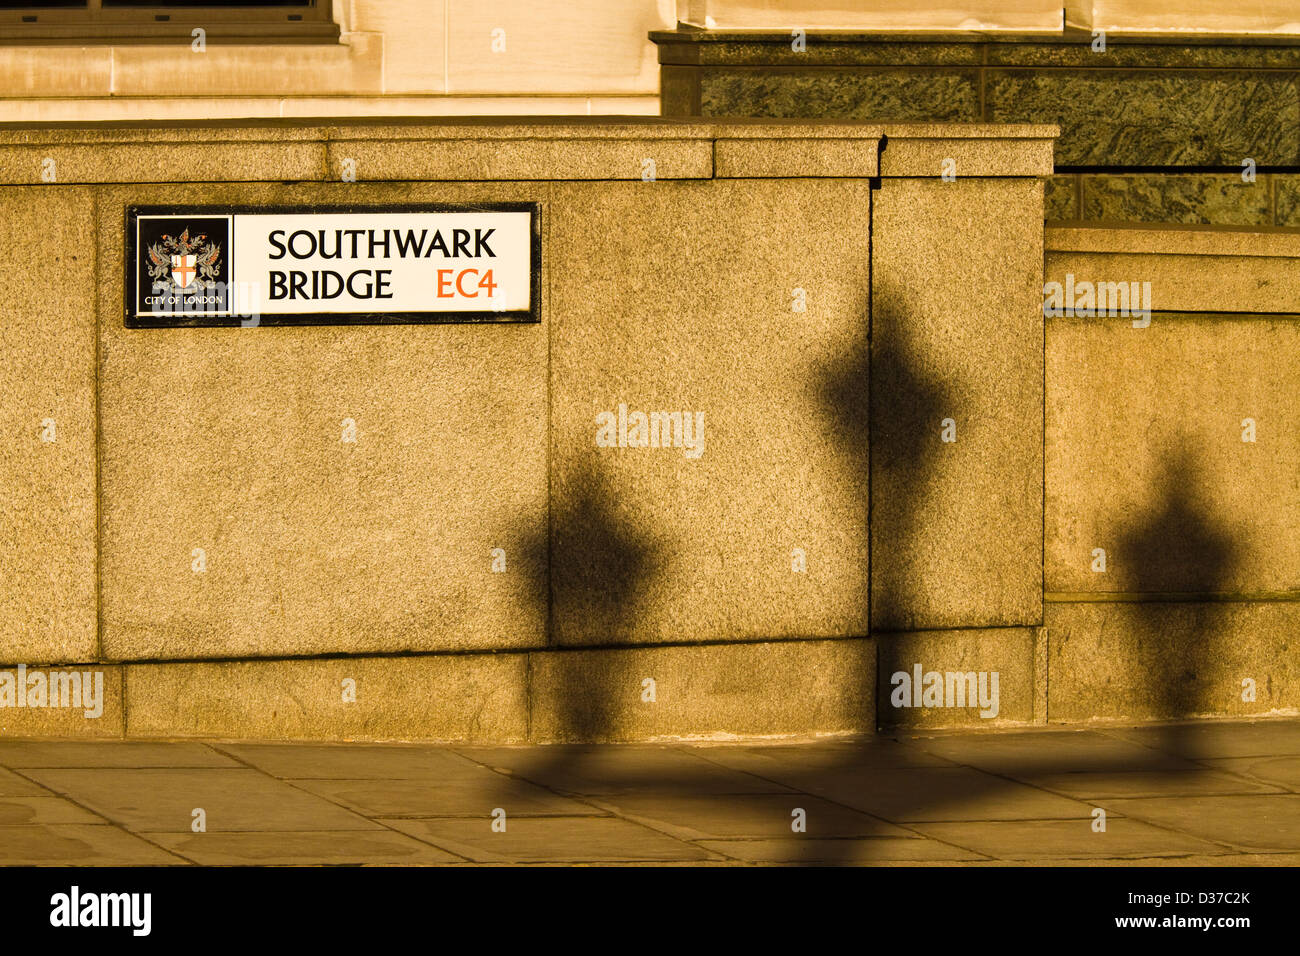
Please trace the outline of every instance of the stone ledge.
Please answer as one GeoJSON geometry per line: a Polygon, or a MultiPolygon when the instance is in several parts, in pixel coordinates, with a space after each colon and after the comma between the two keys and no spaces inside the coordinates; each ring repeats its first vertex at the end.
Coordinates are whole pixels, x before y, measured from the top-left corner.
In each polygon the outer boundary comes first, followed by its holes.
{"type": "Polygon", "coordinates": [[[1158,719],[1213,716],[1260,716],[1300,708],[1300,659],[1294,651],[1300,607],[1296,602],[1250,603],[1052,603],[1044,605],[1049,647],[1050,720],[1054,723],[1100,719],[1158,719]],[[1255,701],[1242,701],[1242,679],[1255,680],[1255,701]]]}
{"type": "Polygon", "coordinates": [[[319,120],[145,124],[0,124],[0,184],[44,184],[51,174],[46,159],[52,159],[55,182],[67,184],[171,182],[341,181],[343,159],[354,160],[357,181],[511,181],[640,180],[647,177],[646,159],[655,159],[654,179],[873,177],[880,173],[877,144],[886,136],[894,148],[884,159],[886,176],[940,175],[935,158],[956,157],[959,175],[1050,176],[1055,126],[930,123],[884,125],[869,123],[745,120],[679,122],[655,117],[625,117],[578,122],[572,117],[528,119],[488,117],[480,121],[431,122],[426,116],[375,122],[365,117],[353,124],[319,120]]]}
{"type": "Polygon", "coordinates": [[[1070,252],[1199,256],[1232,256],[1300,258],[1300,230],[1276,228],[1239,229],[1226,226],[1164,224],[1157,226],[1109,223],[1095,226],[1050,225],[1045,228],[1045,249],[1047,253],[1070,252]]]}
{"type": "Polygon", "coordinates": [[[318,143],[215,142],[198,144],[127,144],[0,146],[0,185],[42,185],[51,174],[58,185],[79,184],[193,182],[196,170],[210,170],[222,180],[239,182],[312,180],[323,177],[323,151],[318,143]]]}
{"type": "Polygon", "coordinates": [[[518,742],[528,740],[527,657],[521,653],[320,659],[291,659],[205,663],[126,664],[127,737],[199,737],[300,739],[413,740],[417,739],[518,742]],[[355,703],[343,700],[346,680],[355,681],[355,703]]]}
{"type": "Polygon", "coordinates": [[[971,726],[993,726],[1010,723],[1028,723],[1043,716],[1039,683],[1045,684],[1046,673],[1039,674],[1038,648],[1040,627],[988,628],[877,633],[878,650],[877,707],[879,724],[888,727],[925,728],[971,726]],[[997,713],[983,718],[978,706],[954,707],[945,700],[943,706],[914,706],[914,699],[924,693],[912,685],[914,669],[919,664],[924,673],[974,673],[999,674],[997,713]],[[914,692],[912,702],[895,707],[894,698],[907,700],[905,690],[914,692]],[[893,682],[896,673],[908,674],[907,688],[893,682]]]}
{"type": "Polygon", "coordinates": [[[880,175],[888,177],[942,177],[946,160],[952,159],[955,177],[1045,177],[1052,176],[1055,127],[1044,127],[1039,135],[1019,137],[1009,134],[1003,138],[963,139],[931,137],[904,133],[888,135],[880,155],[880,175]]]}
{"type": "Polygon", "coordinates": [[[84,737],[88,736],[470,741],[500,743],[624,740],[687,737],[774,736],[874,732],[875,644],[870,638],[635,648],[377,657],[77,665],[77,669],[105,671],[104,717],[92,722],[67,709],[0,708],[0,737],[84,737]],[[344,681],[355,681],[355,702],[344,701],[344,681]],[[654,680],[654,701],[645,701],[647,677],[654,680]]]}
{"type": "Polygon", "coordinates": [[[875,732],[875,645],[870,639],[846,639],[617,649],[530,653],[531,739],[535,742],[560,742],[572,740],[631,740],[689,736],[745,736],[875,732]],[[647,679],[654,681],[654,703],[645,701],[647,679]]]}
{"type": "MultiPolygon", "coordinates": [[[[100,663],[68,663],[70,664],[27,665],[26,677],[30,680],[33,671],[40,671],[48,677],[49,671],[75,672],[80,675],[102,673],[102,706],[100,716],[88,718],[84,699],[81,706],[0,707],[0,739],[24,737],[101,738],[121,738],[125,730],[124,686],[125,674],[122,666],[100,663]]],[[[0,666],[0,672],[10,673],[17,684],[16,666],[0,666]]]]}
{"type": "Polygon", "coordinates": [[[713,176],[713,149],[709,141],[671,138],[620,138],[576,140],[553,140],[549,139],[352,140],[327,144],[328,167],[337,179],[345,159],[354,160],[357,181],[414,180],[428,181],[613,180],[659,180],[708,179],[713,176]]]}
{"type": "Polygon", "coordinates": [[[1300,231],[1274,228],[1244,230],[1227,227],[1165,226],[1154,228],[1124,224],[1109,224],[1090,227],[1062,226],[1045,229],[1045,282],[1064,282],[1068,273],[1092,282],[1151,282],[1151,307],[1158,312],[1291,314],[1300,312],[1300,231]]]}
{"type": "Polygon", "coordinates": [[[1107,28],[1107,50],[1093,52],[1091,28],[1037,32],[808,30],[803,52],[792,50],[790,30],[708,30],[686,29],[650,31],[661,65],[700,66],[782,66],[839,67],[906,64],[920,66],[983,65],[1121,67],[1264,67],[1295,66],[1300,58],[1300,35],[1273,33],[1137,33],[1107,28]]]}
{"type": "MultiPolygon", "coordinates": [[[[187,737],[476,741],[499,743],[653,739],[665,737],[799,735],[874,731],[875,645],[869,638],[630,648],[383,657],[129,664],[110,669],[124,671],[126,692],[126,737],[187,737]],[[355,680],[356,702],[343,701],[344,680],[355,680]],[[654,680],[654,702],[645,701],[646,677],[654,680]]],[[[42,720],[7,736],[81,736],[86,732],[68,721],[42,720]]]]}
{"type": "Polygon", "coordinates": [[[785,178],[798,176],[868,178],[879,175],[878,144],[869,140],[758,139],[720,138],[715,141],[715,177],[720,178],[785,178]]]}

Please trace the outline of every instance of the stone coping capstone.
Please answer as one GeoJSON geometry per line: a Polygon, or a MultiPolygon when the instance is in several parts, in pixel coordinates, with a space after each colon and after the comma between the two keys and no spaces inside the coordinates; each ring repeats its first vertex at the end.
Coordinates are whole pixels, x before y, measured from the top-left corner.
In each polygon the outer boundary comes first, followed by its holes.
{"type": "Polygon", "coordinates": [[[651,179],[938,177],[943,157],[953,157],[962,176],[1050,176],[1056,126],[1029,124],[889,124],[795,120],[683,121],[653,117],[551,118],[497,117],[441,123],[407,117],[377,122],[369,118],[353,123],[319,119],[233,122],[0,124],[0,185],[53,185],[164,182],[312,182],[361,181],[586,181],[644,179],[648,157],[656,162],[651,179]]]}
{"type": "Polygon", "coordinates": [[[1067,224],[1049,224],[1045,229],[1045,253],[1066,252],[1189,256],[1234,257],[1300,258],[1300,230],[1280,227],[1255,227],[1247,229],[1193,224],[1173,224],[1154,226],[1139,224],[1098,223],[1085,225],[1067,224]]]}
{"type": "Polygon", "coordinates": [[[0,123],[0,145],[179,142],[189,143],[255,141],[327,142],[336,140],[483,139],[583,139],[660,138],[709,140],[720,138],[877,138],[1049,139],[1058,135],[1058,127],[1050,124],[890,123],[769,118],[731,118],[721,121],[640,116],[565,117],[457,117],[442,123],[424,116],[382,118],[360,117],[353,121],[335,118],[287,118],[280,120],[194,120],[158,122],[116,122],[0,123]]]}

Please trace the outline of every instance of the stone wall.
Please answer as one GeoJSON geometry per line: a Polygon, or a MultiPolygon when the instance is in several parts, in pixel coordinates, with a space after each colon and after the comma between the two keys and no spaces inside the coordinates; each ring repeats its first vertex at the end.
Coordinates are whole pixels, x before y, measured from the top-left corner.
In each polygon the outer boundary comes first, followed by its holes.
{"type": "Polygon", "coordinates": [[[1245,226],[1300,226],[1300,43],[1294,36],[1141,38],[1119,33],[1106,36],[1103,51],[1089,30],[1048,35],[808,33],[804,50],[793,49],[790,31],[766,33],[682,29],[651,34],[660,48],[662,113],[666,116],[816,118],[886,122],[1052,123],[1061,128],[1055,159],[1057,174],[1047,183],[1046,216],[1050,220],[1199,223],[1245,226]],[[1253,174],[1244,178],[1246,160],[1253,161],[1253,174]]]}
{"type": "Polygon", "coordinates": [[[0,543],[0,665],[73,665],[105,672],[109,701],[98,720],[51,708],[0,709],[0,733],[552,740],[867,731],[876,725],[877,644],[937,665],[972,656],[1008,674],[1001,720],[1032,719],[1035,636],[1041,623],[1042,180],[1050,170],[1052,128],[652,122],[11,128],[0,130],[0,200],[8,227],[0,241],[3,426],[11,444],[0,471],[6,509],[0,543]],[[123,327],[123,224],[128,204],[437,203],[540,202],[543,246],[540,324],[131,329],[123,327]],[[704,413],[704,451],[597,447],[596,415],[620,407],[704,413]],[[945,184],[928,173],[934,155],[957,155],[967,176],[945,184]],[[356,422],[357,443],[340,443],[342,419],[356,422]],[[941,439],[946,418],[956,421],[957,444],[941,439]]]}
{"type": "Polygon", "coordinates": [[[1296,315],[1300,313],[1300,245],[1288,230],[1041,224],[1055,129],[1030,126],[664,121],[449,124],[0,128],[1,427],[9,447],[0,458],[0,667],[66,665],[104,673],[107,701],[99,719],[58,708],[0,708],[0,734],[540,741],[853,732],[874,729],[1288,712],[1300,706],[1293,636],[1300,583],[1296,315]],[[123,221],[128,204],[540,203],[542,208],[540,324],[128,329],[123,326],[123,221]],[[703,451],[598,446],[597,415],[620,408],[704,413],[703,451]],[[898,706],[899,675],[998,674],[996,714],[967,706],[898,706]],[[1143,315],[1044,314],[1044,283],[1149,283],[1143,315]],[[339,442],[343,419],[357,423],[357,443],[339,442]]]}
{"type": "Polygon", "coordinates": [[[1049,642],[1049,715],[1052,720],[1294,712],[1300,703],[1296,626],[1300,595],[1300,430],[1300,364],[1296,361],[1300,288],[1300,235],[1278,232],[1093,228],[1047,229],[1047,282],[1150,282],[1151,319],[1116,316],[1058,316],[1047,319],[1045,617],[1049,642]]]}

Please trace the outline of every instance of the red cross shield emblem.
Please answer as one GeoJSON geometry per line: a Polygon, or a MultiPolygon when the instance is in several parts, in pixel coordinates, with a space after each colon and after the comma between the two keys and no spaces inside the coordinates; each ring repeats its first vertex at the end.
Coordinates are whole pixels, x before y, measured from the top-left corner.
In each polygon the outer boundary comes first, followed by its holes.
{"type": "Polygon", "coordinates": [[[171,276],[175,284],[181,288],[186,288],[193,282],[196,276],[196,255],[171,255],[171,276]]]}

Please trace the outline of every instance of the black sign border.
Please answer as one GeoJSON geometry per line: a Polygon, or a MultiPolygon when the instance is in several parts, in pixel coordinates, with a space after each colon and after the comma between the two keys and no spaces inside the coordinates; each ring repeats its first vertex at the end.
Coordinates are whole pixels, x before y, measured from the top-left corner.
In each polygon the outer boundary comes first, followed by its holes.
{"type": "MultiPolygon", "coordinates": [[[[124,327],[132,329],[298,327],[309,326],[476,324],[540,323],[541,307],[541,202],[504,202],[498,203],[267,204],[215,205],[127,205],[125,209],[124,327]],[[406,213],[489,212],[530,212],[530,310],[469,312],[306,313],[259,316],[256,323],[248,324],[248,317],[203,314],[163,315],[152,318],[137,316],[137,303],[136,221],[138,217],[156,215],[231,216],[254,214],[406,213]]],[[[234,279],[234,262],[231,258],[231,275],[234,279]]],[[[233,218],[230,239],[233,244],[233,218]]]]}

